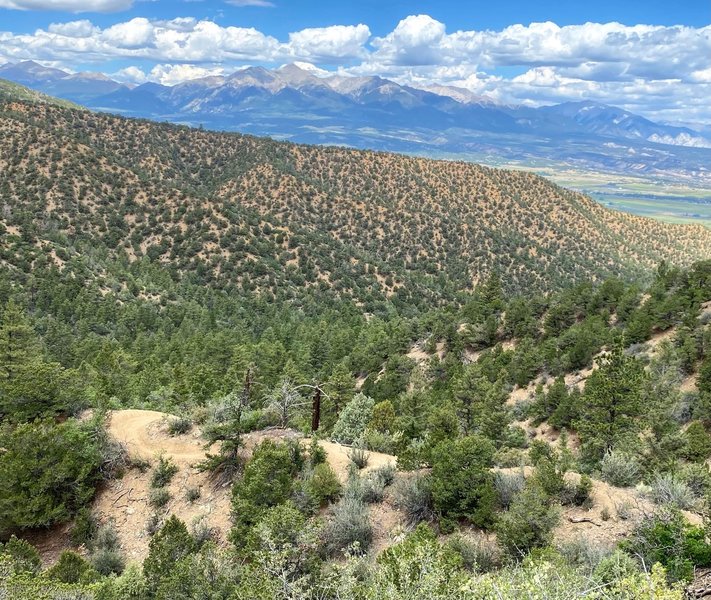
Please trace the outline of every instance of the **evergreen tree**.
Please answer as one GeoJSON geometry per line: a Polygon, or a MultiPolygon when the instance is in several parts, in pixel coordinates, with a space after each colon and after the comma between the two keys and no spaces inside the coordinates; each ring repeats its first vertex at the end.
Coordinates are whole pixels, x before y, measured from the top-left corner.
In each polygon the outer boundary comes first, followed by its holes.
{"type": "Polygon", "coordinates": [[[468,436],[463,438],[441,442],[432,452],[432,493],[435,509],[443,520],[446,528],[456,519],[465,518],[481,528],[492,525],[495,499],[491,469],[494,447],[490,441],[480,436],[468,436]]]}
{"type": "Polygon", "coordinates": [[[620,347],[616,347],[609,355],[602,359],[600,367],[592,373],[586,383],[583,400],[579,408],[579,416],[576,425],[581,441],[581,451],[584,458],[591,462],[598,462],[605,453],[628,436],[635,433],[639,426],[637,419],[642,413],[641,399],[645,375],[642,365],[634,358],[626,355],[620,347]]]}
{"type": "Polygon", "coordinates": [[[178,562],[196,551],[195,541],[190,535],[184,523],[173,514],[152,538],[149,544],[149,553],[143,564],[143,569],[150,592],[155,593],[162,580],[171,576],[173,570],[178,562]]]}

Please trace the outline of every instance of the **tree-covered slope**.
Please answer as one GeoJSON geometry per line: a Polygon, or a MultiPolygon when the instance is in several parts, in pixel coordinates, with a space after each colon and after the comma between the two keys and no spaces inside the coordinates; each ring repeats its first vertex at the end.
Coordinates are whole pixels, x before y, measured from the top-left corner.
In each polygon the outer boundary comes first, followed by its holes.
{"type": "Polygon", "coordinates": [[[613,275],[639,279],[662,260],[682,266],[711,255],[711,232],[701,227],[669,225],[607,210],[585,196],[565,190],[533,174],[485,168],[460,162],[441,162],[389,154],[295,145],[233,134],[216,133],[103,115],[41,103],[0,100],[0,194],[4,263],[25,273],[40,261],[49,260],[62,267],[74,258],[93,257],[88,266],[96,277],[112,278],[108,262],[160,261],[172,278],[249,294],[300,302],[309,294],[354,299],[371,312],[382,308],[388,299],[397,306],[431,306],[469,290],[496,271],[507,289],[543,291],[613,275]]]}

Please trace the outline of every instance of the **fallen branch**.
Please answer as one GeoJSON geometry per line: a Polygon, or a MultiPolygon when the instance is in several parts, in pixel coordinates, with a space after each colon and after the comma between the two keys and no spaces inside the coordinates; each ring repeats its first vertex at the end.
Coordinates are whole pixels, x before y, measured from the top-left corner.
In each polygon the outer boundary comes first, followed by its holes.
{"type": "Polygon", "coordinates": [[[601,527],[601,525],[590,518],[586,517],[575,517],[569,516],[568,519],[571,523],[589,523],[595,525],[593,526],[601,527]]]}
{"type": "Polygon", "coordinates": [[[114,505],[124,496],[132,491],[132,488],[129,488],[129,489],[125,491],[115,498],[115,499],[112,503],[112,505],[114,505]]]}

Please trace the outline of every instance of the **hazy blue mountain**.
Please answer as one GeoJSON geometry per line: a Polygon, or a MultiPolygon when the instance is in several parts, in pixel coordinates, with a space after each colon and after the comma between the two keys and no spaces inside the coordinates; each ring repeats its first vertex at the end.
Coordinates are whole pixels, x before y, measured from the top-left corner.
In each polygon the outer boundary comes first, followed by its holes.
{"type": "Polygon", "coordinates": [[[251,66],[227,76],[204,77],[172,86],[149,83],[132,87],[92,73],[70,74],[29,61],[0,66],[0,76],[48,94],[77,102],[93,109],[217,129],[237,131],[307,143],[330,144],[468,158],[491,156],[504,160],[534,161],[553,160],[579,168],[659,175],[703,182],[711,181],[711,133],[657,123],[616,107],[590,102],[572,102],[537,108],[501,105],[462,89],[438,85],[423,90],[378,77],[351,77],[318,73],[296,63],[272,70],[251,66]]]}

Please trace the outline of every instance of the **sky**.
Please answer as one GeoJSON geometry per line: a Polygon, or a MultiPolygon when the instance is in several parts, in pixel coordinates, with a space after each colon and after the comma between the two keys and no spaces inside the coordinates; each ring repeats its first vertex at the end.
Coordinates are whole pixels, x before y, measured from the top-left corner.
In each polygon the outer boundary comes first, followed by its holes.
{"type": "Polygon", "coordinates": [[[72,71],[98,71],[125,82],[157,81],[168,85],[210,74],[226,74],[248,65],[276,66],[296,61],[346,75],[377,75],[415,86],[442,84],[463,87],[502,103],[539,105],[574,100],[592,100],[616,105],[662,122],[711,124],[711,0],[595,0],[579,1],[543,0],[434,0],[59,0],[0,0],[0,63],[30,59],[72,71]]]}

